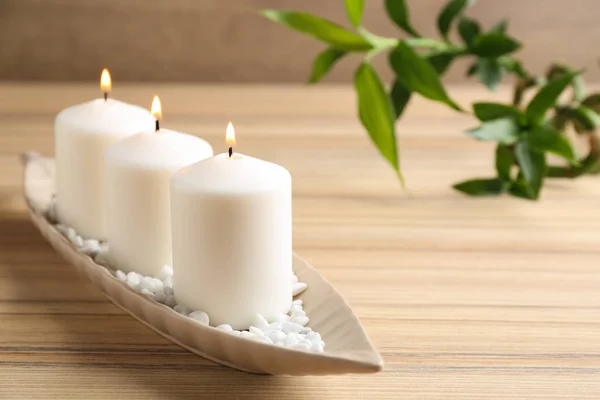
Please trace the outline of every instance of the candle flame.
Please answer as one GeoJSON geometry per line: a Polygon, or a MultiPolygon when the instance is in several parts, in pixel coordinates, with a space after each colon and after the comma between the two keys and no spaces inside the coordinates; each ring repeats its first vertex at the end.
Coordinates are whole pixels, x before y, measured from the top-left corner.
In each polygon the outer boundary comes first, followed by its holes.
{"type": "Polygon", "coordinates": [[[236,145],[235,132],[234,128],[231,122],[229,122],[226,131],[226,143],[230,146],[236,145]]]}
{"type": "Polygon", "coordinates": [[[112,87],[112,83],[110,74],[108,70],[109,69],[104,68],[102,71],[100,81],[100,86],[103,93],[108,93],[111,91],[112,87]]]}
{"type": "Polygon", "coordinates": [[[162,117],[162,109],[160,100],[158,96],[154,96],[151,108],[151,114],[159,121],[162,117]]]}

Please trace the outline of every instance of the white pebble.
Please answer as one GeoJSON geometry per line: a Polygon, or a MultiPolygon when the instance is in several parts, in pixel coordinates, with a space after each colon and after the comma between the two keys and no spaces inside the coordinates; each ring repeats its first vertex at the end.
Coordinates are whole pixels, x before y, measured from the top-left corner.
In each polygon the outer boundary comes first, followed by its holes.
{"type": "Polygon", "coordinates": [[[307,325],[309,321],[309,318],[305,316],[304,317],[300,317],[292,318],[292,322],[300,325],[303,327],[307,325]]]}
{"type": "Polygon", "coordinates": [[[295,296],[296,296],[303,292],[307,289],[307,287],[306,283],[300,282],[295,284],[294,284],[292,288],[292,295],[295,296]]]}
{"type": "Polygon", "coordinates": [[[289,347],[296,345],[298,342],[297,338],[293,335],[288,335],[285,339],[285,344],[288,348],[289,347]]]}
{"type": "Polygon", "coordinates": [[[277,342],[280,341],[285,340],[286,336],[286,334],[280,330],[268,330],[270,331],[265,331],[265,336],[269,337],[273,342],[277,342]]]}
{"type": "Polygon", "coordinates": [[[167,296],[172,296],[174,295],[174,291],[173,291],[172,287],[170,287],[166,286],[165,288],[164,286],[164,294],[167,296]]]}
{"type": "Polygon", "coordinates": [[[152,296],[154,300],[160,303],[165,303],[166,299],[166,296],[163,294],[165,293],[157,293],[152,296]]]}
{"type": "Polygon", "coordinates": [[[83,245],[83,239],[79,236],[75,235],[75,236],[71,238],[71,237],[69,238],[71,242],[72,243],[77,247],[82,247],[83,245]]]}
{"type": "Polygon", "coordinates": [[[302,339],[298,342],[301,344],[303,344],[307,346],[308,347],[310,347],[312,343],[310,343],[312,342],[306,339],[302,339]]]}
{"type": "Polygon", "coordinates": [[[302,317],[306,317],[306,314],[303,309],[294,309],[291,314],[291,318],[292,320],[296,318],[302,317]]]}
{"type": "Polygon", "coordinates": [[[201,323],[201,324],[208,325],[209,323],[209,318],[208,314],[202,311],[195,311],[191,313],[190,312],[189,317],[194,319],[201,323]]]}
{"type": "Polygon", "coordinates": [[[322,352],[324,351],[323,347],[320,342],[311,342],[310,349],[311,351],[316,352],[322,352]]]}
{"type": "Polygon", "coordinates": [[[67,236],[68,232],[68,227],[65,227],[67,226],[60,224],[56,224],[55,227],[63,236],[67,236]]]}
{"type": "Polygon", "coordinates": [[[85,245],[85,242],[84,245],[77,250],[81,252],[82,253],[88,255],[92,255],[96,253],[97,252],[97,248],[92,247],[85,245]]]}
{"type": "Polygon", "coordinates": [[[121,270],[117,270],[115,273],[116,277],[120,280],[123,281],[127,280],[127,274],[126,274],[122,271],[121,270]]]}
{"type": "Polygon", "coordinates": [[[170,307],[174,307],[176,305],[176,301],[174,296],[172,295],[166,295],[165,304],[170,307]]]}
{"type": "MultiPolygon", "coordinates": [[[[187,306],[182,306],[181,304],[177,304],[174,308],[173,306],[173,310],[177,311],[178,313],[184,315],[188,315],[190,312],[189,308],[185,307],[187,306]]],[[[201,310],[200,312],[202,312],[201,310]]]]}
{"type": "Polygon", "coordinates": [[[233,328],[230,325],[226,324],[222,324],[218,326],[217,325],[217,329],[227,332],[233,332],[233,328]]]}
{"type": "Polygon", "coordinates": [[[274,343],[276,344],[274,345],[281,347],[285,347],[285,342],[283,341],[279,341],[274,343]]]}
{"type": "Polygon", "coordinates": [[[273,344],[273,341],[269,338],[265,336],[254,336],[253,335],[252,340],[259,342],[261,342],[267,344],[273,344]]]}
{"type": "Polygon", "coordinates": [[[310,327],[306,326],[305,325],[299,333],[303,334],[307,334],[313,330],[310,327]]]}
{"type": "Polygon", "coordinates": [[[241,337],[248,338],[253,338],[254,336],[253,334],[248,331],[241,331],[240,334],[241,337]]]}
{"type": "Polygon", "coordinates": [[[68,239],[72,241],[73,240],[74,240],[77,235],[75,231],[72,227],[68,227],[67,230],[66,234],[68,239]]]}
{"type": "Polygon", "coordinates": [[[321,336],[318,332],[314,332],[314,331],[307,334],[307,338],[308,340],[320,342],[322,340],[321,336]]]}
{"type": "Polygon", "coordinates": [[[154,289],[154,293],[163,292],[164,288],[163,283],[160,279],[154,278],[152,278],[152,282],[154,289]]]}
{"type": "Polygon", "coordinates": [[[169,277],[167,278],[163,281],[163,285],[166,287],[168,287],[172,288],[173,284],[172,283],[172,279],[173,278],[169,277]]]}
{"type": "Polygon", "coordinates": [[[140,282],[140,287],[141,289],[145,289],[149,291],[154,291],[154,285],[151,277],[143,277],[140,282]]]}
{"type": "Polygon", "coordinates": [[[99,241],[95,239],[87,239],[83,240],[83,246],[86,247],[97,249],[99,248],[99,241]]]}
{"type": "Polygon", "coordinates": [[[309,345],[304,342],[301,342],[296,344],[290,347],[293,349],[297,349],[306,351],[310,349],[310,345],[309,345]]]}
{"type": "Polygon", "coordinates": [[[299,332],[302,330],[303,326],[299,324],[292,322],[284,322],[283,325],[282,329],[284,333],[299,332]]]}
{"type": "Polygon", "coordinates": [[[145,295],[152,296],[153,294],[152,292],[147,289],[143,288],[141,288],[140,293],[145,295]]]}
{"type": "Polygon", "coordinates": [[[127,283],[131,288],[138,287],[138,286],[140,283],[140,276],[134,272],[129,272],[127,275],[127,283]]]}
{"type": "Polygon", "coordinates": [[[296,305],[301,306],[303,305],[303,300],[301,299],[297,299],[292,302],[292,305],[296,305]]]}
{"type": "Polygon", "coordinates": [[[167,278],[171,278],[173,275],[173,271],[172,267],[168,265],[164,265],[159,272],[156,277],[157,278],[163,281],[167,278]]]}
{"type": "Polygon", "coordinates": [[[287,321],[289,321],[290,317],[287,315],[282,313],[278,313],[275,319],[275,322],[278,322],[283,323],[287,321]]]}
{"type": "Polygon", "coordinates": [[[262,330],[267,328],[269,327],[269,323],[262,315],[256,314],[254,320],[253,325],[262,330]]]}
{"type": "Polygon", "coordinates": [[[291,277],[291,281],[292,285],[294,285],[298,283],[299,281],[298,277],[294,274],[293,273],[291,277]]]}
{"type": "Polygon", "coordinates": [[[282,330],[282,323],[277,321],[269,324],[269,328],[275,330],[282,330]]]}
{"type": "Polygon", "coordinates": [[[253,335],[258,336],[264,336],[264,332],[259,328],[254,326],[250,326],[249,330],[253,335]]]}

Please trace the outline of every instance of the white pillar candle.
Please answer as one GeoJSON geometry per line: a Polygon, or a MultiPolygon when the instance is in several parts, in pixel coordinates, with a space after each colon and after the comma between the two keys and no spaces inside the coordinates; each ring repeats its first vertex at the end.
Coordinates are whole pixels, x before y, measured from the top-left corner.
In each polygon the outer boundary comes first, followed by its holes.
{"type": "MultiPolygon", "coordinates": [[[[126,271],[133,271],[149,276],[156,276],[164,264],[172,265],[172,257],[169,188],[169,180],[173,173],[183,167],[212,156],[214,151],[207,142],[194,136],[161,128],[131,136],[108,147],[105,153],[105,162],[107,223],[108,259],[113,267],[126,271]]],[[[155,97],[152,109],[156,117],[160,119],[159,98],[155,97]]]]}
{"type": "MultiPolygon", "coordinates": [[[[153,128],[154,120],[148,110],[109,98],[105,99],[101,98],[67,108],[58,114],[55,121],[56,195],[57,217],[62,223],[71,226],[82,236],[102,239],[106,238],[106,223],[103,163],[104,150],[109,145],[127,136],[153,128]]],[[[109,72],[104,71],[102,88],[106,96],[110,89],[109,72]]]]}
{"type": "Polygon", "coordinates": [[[171,179],[171,206],[174,272],[173,287],[177,302],[195,310],[205,311],[210,317],[210,323],[215,326],[226,323],[237,329],[247,329],[258,313],[270,321],[280,313],[287,313],[291,306],[292,243],[291,208],[291,177],[288,171],[281,166],[234,152],[231,157],[227,154],[220,154],[180,170],[171,179]]]}

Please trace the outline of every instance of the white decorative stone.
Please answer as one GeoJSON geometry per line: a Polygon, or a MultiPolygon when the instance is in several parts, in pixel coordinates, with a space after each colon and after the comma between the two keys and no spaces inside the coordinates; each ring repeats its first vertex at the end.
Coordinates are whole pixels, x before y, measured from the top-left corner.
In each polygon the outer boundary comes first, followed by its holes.
{"type": "Polygon", "coordinates": [[[291,335],[288,335],[285,339],[285,343],[286,347],[291,347],[297,344],[298,342],[298,341],[295,336],[291,335]]]}
{"type": "Polygon", "coordinates": [[[269,322],[262,316],[258,314],[257,314],[254,319],[254,323],[253,325],[260,329],[265,329],[269,327],[269,322]]]}
{"type": "MultiPolygon", "coordinates": [[[[303,302],[300,298],[293,301],[288,314],[280,313],[271,321],[267,321],[262,315],[256,315],[252,326],[247,330],[242,331],[234,330],[231,325],[225,324],[219,325],[216,329],[262,343],[308,351],[319,352],[324,352],[325,343],[318,332],[314,332],[308,325],[309,319],[303,308],[303,302]]],[[[135,272],[126,273],[120,270],[114,271],[114,275],[120,280],[126,283],[137,292],[150,297],[156,302],[167,305],[182,315],[187,316],[204,325],[209,325],[209,315],[202,311],[192,311],[182,305],[177,304],[172,286],[173,268],[168,265],[164,265],[155,277],[143,276],[135,272]]],[[[83,239],[73,228],[56,223],[55,228],[69,240],[80,252],[93,256],[98,264],[109,266],[106,257],[108,250],[107,244],[92,238],[83,239]]],[[[293,296],[295,296],[303,292],[308,287],[305,283],[299,282],[296,275],[292,275],[293,296]]]]}
{"type": "Polygon", "coordinates": [[[309,321],[309,318],[307,317],[295,317],[297,318],[292,318],[292,322],[300,325],[303,327],[307,325],[309,321]]]}
{"type": "Polygon", "coordinates": [[[142,290],[145,289],[149,291],[154,291],[154,284],[151,277],[147,277],[147,276],[142,278],[139,285],[142,290]]]}
{"type": "Polygon", "coordinates": [[[209,318],[208,314],[202,311],[194,311],[188,315],[189,317],[194,319],[202,324],[207,325],[209,324],[209,318]]]}
{"type": "Polygon", "coordinates": [[[301,331],[303,327],[302,325],[292,322],[284,322],[283,325],[283,332],[288,333],[294,332],[296,333],[301,331]]]}
{"type": "Polygon", "coordinates": [[[275,330],[282,330],[282,323],[277,321],[269,324],[269,328],[275,330]]]}
{"type": "Polygon", "coordinates": [[[127,274],[126,274],[122,271],[121,270],[117,270],[115,273],[116,277],[120,280],[122,281],[126,281],[127,279],[127,274]]]}
{"type": "Polygon", "coordinates": [[[173,270],[171,266],[167,265],[164,265],[160,270],[156,277],[162,281],[163,281],[167,278],[172,278],[173,274],[173,270]]]}
{"type": "Polygon", "coordinates": [[[152,297],[154,300],[160,303],[162,303],[164,304],[166,300],[166,297],[164,293],[157,293],[152,296],[152,297]]]}
{"type": "Polygon", "coordinates": [[[306,283],[300,282],[295,284],[294,284],[292,288],[292,295],[295,296],[296,296],[303,292],[307,289],[307,287],[306,283]]]}
{"type": "Polygon", "coordinates": [[[254,326],[250,326],[249,329],[249,330],[253,335],[258,336],[264,336],[264,332],[259,328],[254,326]]]}
{"type": "Polygon", "coordinates": [[[222,324],[218,326],[217,325],[217,329],[227,332],[233,332],[233,328],[230,325],[226,324],[222,324]]]}

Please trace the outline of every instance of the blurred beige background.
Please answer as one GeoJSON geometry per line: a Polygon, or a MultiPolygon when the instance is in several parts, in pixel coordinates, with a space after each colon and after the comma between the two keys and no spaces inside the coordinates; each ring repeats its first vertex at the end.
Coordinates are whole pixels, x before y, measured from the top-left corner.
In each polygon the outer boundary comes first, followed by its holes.
{"type": "MultiPolygon", "coordinates": [[[[123,81],[280,82],[302,82],[307,78],[313,58],[324,46],[317,41],[274,24],[252,12],[264,8],[284,8],[310,11],[347,25],[342,0],[35,0],[0,0],[0,80],[97,80],[101,67],[108,66],[114,78],[123,81]]],[[[552,60],[561,60],[586,69],[588,79],[600,79],[600,69],[597,64],[600,33],[600,0],[480,0],[469,12],[488,27],[504,16],[510,19],[509,32],[526,43],[521,55],[532,70],[538,72],[552,60]]],[[[429,34],[435,34],[435,18],[444,0],[408,0],[416,29],[429,34]]],[[[384,0],[366,0],[365,27],[381,35],[401,34],[390,24],[383,7],[384,0]]],[[[342,60],[327,81],[346,81],[350,79],[358,58],[342,60]]],[[[465,64],[454,66],[448,77],[449,81],[461,81],[465,64]]],[[[385,71],[385,57],[376,60],[385,71]]]]}

